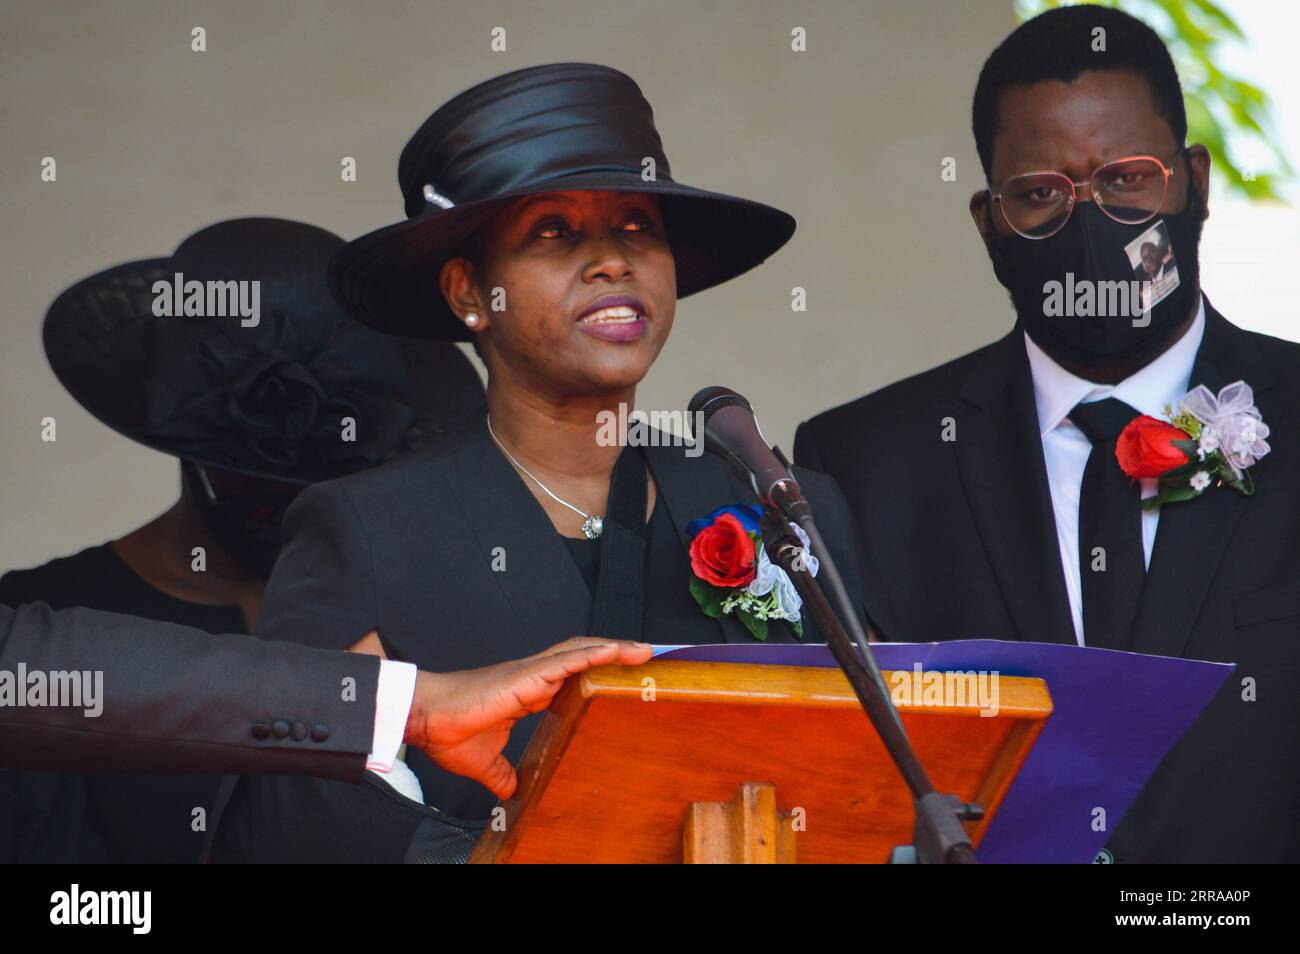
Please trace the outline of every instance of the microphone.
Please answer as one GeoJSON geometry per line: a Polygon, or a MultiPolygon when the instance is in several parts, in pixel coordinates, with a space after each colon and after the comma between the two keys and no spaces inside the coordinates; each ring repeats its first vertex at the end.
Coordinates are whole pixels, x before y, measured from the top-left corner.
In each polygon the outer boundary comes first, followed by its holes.
{"type": "Polygon", "coordinates": [[[778,504],[802,500],[802,494],[784,455],[770,447],[762,434],[751,405],[742,395],[726,387],[712,386],[699,391],[691,400],[688,407],[691,419],[700,422],[703,434],[695,434],[696,441],[703,439],[705,449],[728,459],[747,474],[757,495],[762,501],[778,504]]]}
{"type": "MultiPolygon", "coordinates": [[[[762,435],[751,405],[742,395],[726,387],[714,386],[699,391],[689,402],[690,419],[702,422],[704,448],[731,461],[734,467],[747,474],[765,510],[781,514],[785,520],[800,525],[809,536],[813,552],[821,562],[821,576],[839,613],[841,625],[858,645],[870,676],[882,696],[888,696],[883,679],[868,645],[869,641],[842,578],[814,520],[812,510],[791,472],[789,463],[779,449],[769,447],[762,435]]],[[[901,733],[902,723],[892,704],[883,715],[901,733]]],[[[808,586],[818,586],[809,579],[808,586]]]]}
{"type": "MultiPolygon", "coordinates": [[[[912,792],[917,820],[914,835],[916,853],[926,860],[973,862],[976,858],[959,819],[982,817],[982,810],[937,792],[912,747],[858,617],[858,613],[784,455],[765,441],[750,403],[742,395],[726,387],[712,386],[699,391],[688,404],[689,419],[701,423],[695,441],[703,440],[705,449],[725,458],[750,479],[753,490],[764,505],[762,532],[769,559],[785,570],[827,638],[829,649],[848,679],[892,759],[912,792]],[[809,572],[791,555],[796,541],[780,522],[784,520],[803,527],[821,564],[821,578],[829,590],[831,602],[809,572]]],[[[907,858],[905,849],[895,849],[890,860],[907,858]]]]}

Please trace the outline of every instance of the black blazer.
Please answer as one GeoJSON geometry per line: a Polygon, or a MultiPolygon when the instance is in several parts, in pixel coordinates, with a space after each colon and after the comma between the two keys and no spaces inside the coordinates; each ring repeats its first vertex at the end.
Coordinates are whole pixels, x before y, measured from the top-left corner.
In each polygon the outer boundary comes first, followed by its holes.
{"type": "MultiPolygon", "coordinates": [[[[1207,303],[1207,324],[1191,380],[1214,390],[1240,379],[1252,386],[1273,451],[1254,467],[1256,494],[1248,499],[1225,487],[1163,509],[1136,625],[1136,652],[1239,664],[1237,672],[1164,762],[1112,835],[1108,846],[1118,861],[1300,861],[1300,692],[1300,406],[1300,346],[1233,327],[1207,303]],[[1256,701],[1243,701],[1243,681],[1254,681],[1256,701]]],[[[1075,642],[1023,336],[1019,328],[990,346],[816,417],[798,428],[795,459],[832,475],[848,496],[873,564],[881,568],[899,639],[922,641],[988,637],[1071,644],[1075,642]],[[955,440],[943,440],[948,424],[955,426],[955,440]]]]}
{"type": "MultiPolygon", "coordinates": [[[[270,638],[299,639],[321,647],[344,648],[377,628],[390,658],[407,660],[433,672],[469,669],[527,656],[570,637],[589,633],[593,598],[565,544],[524,482],[489,437],[482,417],[456,433],[439,439],[427,450],[365,472],[305,489],[286,514],[286,543],[264,597],[257,634],[270,638]]],[[[357,787],[300,779],[248,779],[241,783],[218,825],[214,861],[404,861],[422,822],[431,819],[477,822],[488,818],[496,799],[478,784],[442,771],[421,753],[407,750],[407,759],[435,813],[390,791],[381,783],[357,787]]],[[[646,531],[642,627],[616,635],[654,643],[691,644],[752,641],[752,637],[736,618],[709,619],[690,596],[687,523],[721,506],[752,498],[725,463],[711,455],[689,458],[679,446],[642,447],[668,518],[652,520],[646,531]]],[[[800,471],[798,477],[819,518],[818,524],[858,606],[864,606],[856,533],[841,493],[826,476],[800,471]]],[[[505,752],[517,763],[541,715],[517,723],[505,752]]],[[[769,641],[791,641],[794,637],[786,623],[770,623],[769,641]]],[[[804,640],[824,641],[810,620],[804,619],[804,640]]],[[[871,620],[885,628],[884,613],[872,606],[871,620]]]]}
{"type": "Polygon", "coordinates": [[[0,671],[17,675],[21,663],[27,672],[102,671],[102,713],[89,718],[82,707],[0,705],[0,768],[200,774],[243,772],[311,773],[355,782],[361,779],[372,740],[379,665],[375,657],[315,651],[299,645],[265,643],[249,636],[210,634],[190,627],[81,608],[53,611],[42,603],[11,608],[0,605],[0,671]],[[255,724],[272,725],[276,720],[326,726],[329,737],[319,741],[253,733],[255,724]],[[338,688],[346,678],[355,682],[355,701],[343,701],[338,688]]]}

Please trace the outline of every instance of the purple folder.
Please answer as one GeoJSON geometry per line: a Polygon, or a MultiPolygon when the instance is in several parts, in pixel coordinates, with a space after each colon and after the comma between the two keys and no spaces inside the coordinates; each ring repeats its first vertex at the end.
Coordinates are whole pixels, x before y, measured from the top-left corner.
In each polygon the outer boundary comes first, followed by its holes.
{"type": "MultiPolygon", "coordinates": [[[[1055,707],[977,850],[981,862],[1090,863],[1111,833],[1092,829],[1093,806],[1106,806],[1108,826],[1112,832],[1165,755],[1188,729],[1234,669],[1232,665],[1055,644],[980,639],[937,643],[896,643],[872,645],[881,670],[912,670],[917,663],[925,670],[998,671],[1001,675],[1043,677],[1055,707]]],[[[656,648],[656,656],[697,661],[831,667],[836,665],[826,645],[755,643],[656,648]]]]}

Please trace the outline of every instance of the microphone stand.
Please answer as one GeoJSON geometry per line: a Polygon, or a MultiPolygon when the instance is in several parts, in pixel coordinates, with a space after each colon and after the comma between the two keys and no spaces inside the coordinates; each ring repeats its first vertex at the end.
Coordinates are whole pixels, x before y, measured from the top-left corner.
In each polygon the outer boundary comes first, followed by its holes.
{"type": "MultiPolygon", "coordinates": [[[[984,808],[936,791],[908,738],[842,580],[812,518],[812,512],[794,479],[778,481],[761,501],[764,510],[759,530],[770,561],[786,571],[819,628],[826,634],[829,647],[910,790],[915,814],[913,844],[892,849],[889,863],[977,863],[975,852],[960,821],[982,819],[984,808]],[[838,617],[816,579],[808,572],[801,543],[789,526],[793,521],[806,531],[819,562],[821,577],[826,580],[840,612],[838,617]],[[852,630],[852,641],[841,620],[852,630]]],[[[789,464],[779,449],[772,449],[788,470],[789,464]]]]}

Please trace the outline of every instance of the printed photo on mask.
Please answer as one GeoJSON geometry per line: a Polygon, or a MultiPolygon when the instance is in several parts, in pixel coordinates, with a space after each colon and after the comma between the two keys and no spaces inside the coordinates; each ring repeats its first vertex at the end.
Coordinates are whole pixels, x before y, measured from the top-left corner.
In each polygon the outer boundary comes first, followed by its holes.
{"type": "Polygon", "coordinates": [[[1159,220],[1124,248],[1133,267],[1134,280],[1141,283],[1141,305],[1144,310],[1152,308],[1180,286],[1177,266],[1167,229],[1163,220],[1159,220]]]}

